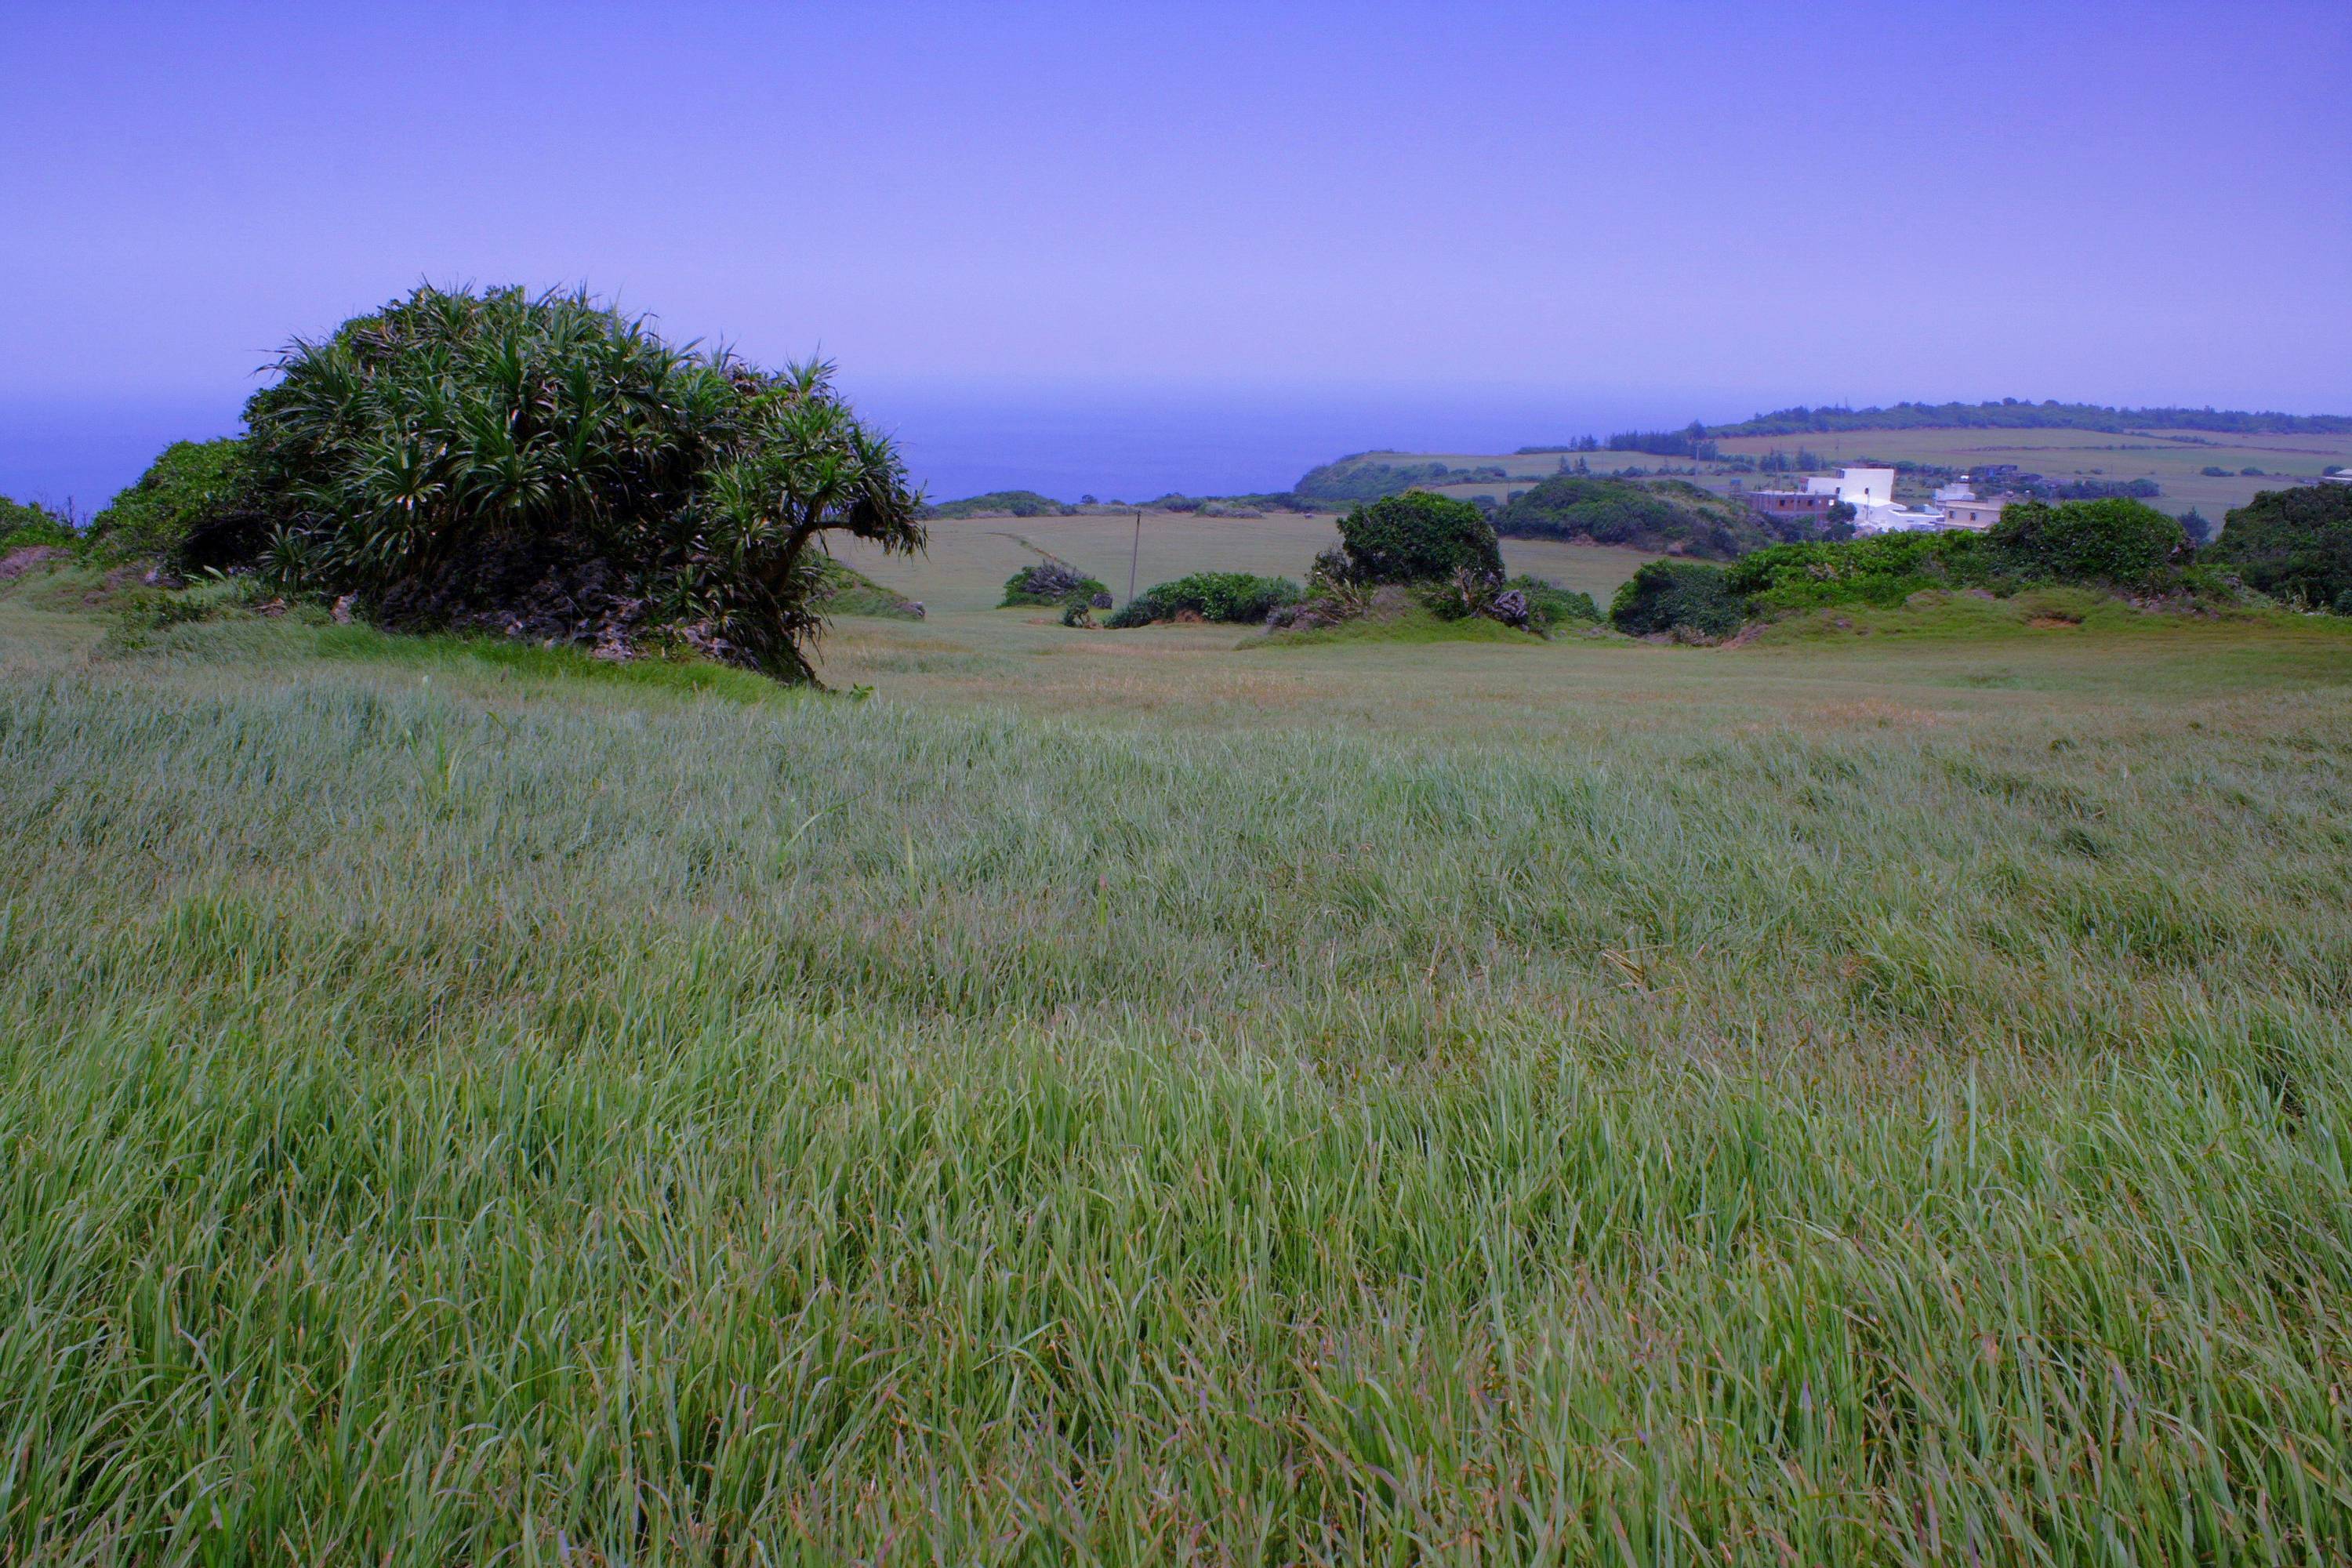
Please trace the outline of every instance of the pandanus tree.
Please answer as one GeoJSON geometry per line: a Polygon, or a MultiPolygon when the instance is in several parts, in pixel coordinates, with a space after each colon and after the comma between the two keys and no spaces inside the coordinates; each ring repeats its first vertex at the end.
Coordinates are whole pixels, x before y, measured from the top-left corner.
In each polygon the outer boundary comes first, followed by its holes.
{"type": "Polygon", "coordinates": [[[726,351],[677,345],[584,294],[425,288],[319,341],[296,340],[277,359],[278,380],[248,403],[246,462],[257,503],[246,535],[222,548],[301,590],[352,595],[372,606],[469,605],[562,568],[592,562],[646,627],[785,678],[806,678],[827,536],[847,534],[899,552],[921,548],[920,500],[892,442],[858,418],[836,391],[825,362],[766,372],[726,351]]]}

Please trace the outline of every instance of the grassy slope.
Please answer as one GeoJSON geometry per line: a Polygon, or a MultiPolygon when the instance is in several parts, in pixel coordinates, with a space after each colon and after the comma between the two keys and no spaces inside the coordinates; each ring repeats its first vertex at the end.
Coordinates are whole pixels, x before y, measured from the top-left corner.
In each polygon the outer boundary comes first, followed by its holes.
{"type": "Polygon", "coordinates": [[[53,593],[0,593],[0,1510],[10,1561],[385,1557],[392,1561],[1013,1560],[2324,1560],[2351,1552],[2352,1194],[2346,1161],[2352,645],[2324,623],[2018,629],[1997,643],[1855,637],[1711,653],[1605,642],[1233,650],[1231,627],[1082,634],[969,608],[894,575],[934,619],[844,625],[827,668],[881,686],[875,702],[674,684],[280,621],[177,625],[126,640],[53,593]]]}

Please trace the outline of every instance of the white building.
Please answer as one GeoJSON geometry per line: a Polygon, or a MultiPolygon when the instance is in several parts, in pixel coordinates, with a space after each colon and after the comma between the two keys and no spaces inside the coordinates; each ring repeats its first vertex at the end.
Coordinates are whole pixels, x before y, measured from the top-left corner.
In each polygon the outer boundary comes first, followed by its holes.
{"type": "Polygon", "coordinates": [[[1811,477],[1805,481],[1808,493],[1828,493],[1863,511],[1870,507],[1892,506],[1895,469],[1878,468],[1843,468],[1837,478],[1811,477]]]}
{"type": "Polygon", "coordinates": [[[2005,497],[1980,499],[1971,496],[1966,499],[1954,499],[1941,503],[1949,528],[1981,531],[1998,522],[2011,498],[2005,497]]]}
{"type": "Polygon", "coordinates": [[[1982,531],[1999,521],[2004,510],[2013,498],[2003,496],[1979,498],[1966,476],[1958,483],[1942,487],[1934,493],[1934,505],[1945,513],[1946,529],[1982,531]]]}
{"type": "Polygon", "coordinates": [[[1890,504],[1860,510],[1856,520],[1857,532],[1874,533],[1899,531],[1939,531],[1947,528],[1948,521],[1947,512],[1932,507],[1913,509],[1890,504]]]}
{"type": "Polygon", "coordinates": [[[1838,478],[1812,477],[1805,481],[1809,494],[1834,494],[1837,500],[1854,507],[1856,532],[1869,533],[1940,529],[1946,525],[1945,513],[1934,508],[1912,509],[1898,506],[1894,500],[1895,470],[1890,468],[1843,468],[1838,478]]]}
{"type": "Polygon", "coordinates": [[[2352,485],[2352,468],[2338,468],[2323,475],[2321,482],[2348,485],[2352,485]]]}

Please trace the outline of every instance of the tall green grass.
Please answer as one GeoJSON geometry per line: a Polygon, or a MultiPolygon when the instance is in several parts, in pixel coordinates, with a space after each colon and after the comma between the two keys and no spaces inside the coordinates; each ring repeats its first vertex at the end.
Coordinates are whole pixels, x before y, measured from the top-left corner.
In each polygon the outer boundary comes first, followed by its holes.
{"type": "Polygon", "coordinates": [[[166,626],[129,649],[0,604],[0,1562],[2335,1563],[2352,1553],[2352,1189],[2344,1139],[2352,953],[2352,693],[2306,681],[2194,708],[2157,697],[2101,722],[2056,715],[1930,731],[1657,721],[1605,742],[1117,728],[805,697],[769,703],[362,639],[247,621],[166,626]]]}

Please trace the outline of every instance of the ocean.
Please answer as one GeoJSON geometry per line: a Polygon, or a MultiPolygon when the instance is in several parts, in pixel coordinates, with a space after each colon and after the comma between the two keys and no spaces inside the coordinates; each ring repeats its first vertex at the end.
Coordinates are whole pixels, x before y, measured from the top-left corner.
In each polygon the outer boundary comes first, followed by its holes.
{"type": "MultiPolygon", "coordinates": [[[[844,388],[863,413],[897,437],[915,478],[935,500],[1008,489],[1034,489],[1058,500],[1144,500],[1171,491],[1206,495],[1285,490],[1312,466],[1360,450],[1479,453],[1564,443],[1580,435],[1745,416],[1755,400],[1702,394],[1295,392],[1258,389],[1235,392],[860,384],[845,378],[844,388]]],[[[236,433],[244,387],[212,397],[0,399],[0,493],[90,514],[137,477],[169,441],[236,433]]]]}

